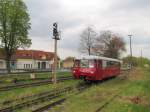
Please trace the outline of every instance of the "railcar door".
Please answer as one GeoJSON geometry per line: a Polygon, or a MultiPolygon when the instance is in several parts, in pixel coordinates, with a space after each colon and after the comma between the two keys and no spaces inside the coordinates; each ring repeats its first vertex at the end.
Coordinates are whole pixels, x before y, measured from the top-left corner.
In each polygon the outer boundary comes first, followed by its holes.
{"type": "Polygon", "coordinates": [[[102,60],[97,60],[97,69],[96,80],[102,80],[103,75],[102,64],[102,60]]]}
{"type": "Polygon", "coordinates": [[[102,79],[104,79],[108,77],[109,70],[107,65],[107,61],[106,60],[102,60],[102,79]]]}
{"type": "Polygon", "coordinates": [[[79,73],[80,67],[80,60],[75,60],[74,63],[73,69],[72,70],[73,74],[76,79],[79,79],[80,75],[80,71],[79,73]]]}

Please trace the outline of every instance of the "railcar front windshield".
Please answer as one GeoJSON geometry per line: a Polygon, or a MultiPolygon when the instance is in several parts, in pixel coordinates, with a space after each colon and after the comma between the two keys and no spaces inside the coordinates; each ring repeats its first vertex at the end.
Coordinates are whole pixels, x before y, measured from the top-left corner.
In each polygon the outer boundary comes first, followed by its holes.
{"type": "Polygon", "coordinates": [[[79,60],[75,60],[74,65],[74,67],[80,67],[80,61],[79,60]]]}
{"type": "Polygon", "coordinates": [[[82,59],[80,65],[80,67],[85,68],[94,68],[94,60],[90,60],[82,59]]]}

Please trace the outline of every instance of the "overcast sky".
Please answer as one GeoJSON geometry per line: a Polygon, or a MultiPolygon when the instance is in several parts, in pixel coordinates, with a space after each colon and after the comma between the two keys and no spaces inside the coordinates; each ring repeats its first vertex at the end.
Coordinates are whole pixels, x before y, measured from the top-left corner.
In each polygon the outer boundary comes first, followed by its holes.
{"type": "Polygon", "coordinates": [[[133,35],[133,56],[140,56],[142,49],[143,53],[143,56],[150,58],[150,12],[149,14],[150,8],[150,0],[24,0],[27,5],[31,20],[31,24],[32,24],[29,36],[32,40],[32,45],[30,49],[34,49],[48,51],[53,51],[54,43],[52,37],[52,25],[54,22],[58,22],[60,31],[61,30],[62,34],[61,35],[62,39],[58,43],[58,53],[61,58],[64,58],[68,56],[77,56],[81,54],[78,52],[79,46],[80,34],[87,26],[92,25],[97,32],[104,30],[110,30],[119,33],[123,36],[125,41],[126,41],[127,45],[126,44],[127,52],[123,54],[125,55],[129,54],[129,40],[128,35],[131,34],[133,35]]]}

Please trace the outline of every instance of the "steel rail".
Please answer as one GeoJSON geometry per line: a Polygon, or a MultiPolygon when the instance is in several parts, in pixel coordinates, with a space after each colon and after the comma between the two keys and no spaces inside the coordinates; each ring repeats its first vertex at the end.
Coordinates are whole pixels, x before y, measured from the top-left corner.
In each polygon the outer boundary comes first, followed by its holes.
{"type": "MultiPolygon", "coordinates": [[[[60,90],[52,91],[48,94],[44,95],[34,99],[20,103],[19,103],[15,105],[9,106],[2,109],[0,109],[0,112],[11,112],[16,110],[19,109],[26,107],[28,107],[39,103],[42,102],[48,101],[53,99],[59,97],[64,93],[72,91],[74,88],[74,87],[73,85],[72,87],[68,87],[60,90]]],[[[79,85],[75,87],[76,88],[79,90],[83,90],[81,89],[86,88],[81,86],[83,85],[79,85]]]]}
{"type": "MultiPolygon", "coordinates": [[[[66,98],[62,98],[52,103],[46,105],[37,109],[32,111],[33,112],[43,112],[47,110],[49,110],[55,106],[56,106],[61,104],[67,100],[67,98],[70,98],[68,97],[64,97],[66,98]]],[[[89,87],[91,86],[89,86],[85,85],[87,86],[83,86],[79,87],[81,86],[77,87],[77,89],[79,92],[75,94],[80,94],[81,93],[86,89],[89,87]]]]}
{"type": "Polygon", "coordinates": [[[61,90],[59,90],[53,93],[53,92],[39,97],[31,100],[22,102],[23,103],[18,103],[18,104],[6,107],[2,109],[0,109],[0,112],[11,112],[15,110],[20,109],[27,106],[31,106],[41,102],[48,101],[58,97],[62,95],[61,94],[71,90],[71,89],[72,88],[68,87],[66,88],[65,88],[61,90]]]}
{"type": "MultiPolygon", "coordinates": [[[[6,91],[18,88],[23,88],[30,87],[43,85],[48,84],[52,84],[52,81],[49,79],[41,81],[31,83],[21,84],[20,84],[9,86],[0,87],[0,91],[6,91]]],[[[59,78],[58,81],[61,82],[66,80],[73,79],[73,77],[62,77],[64,78],[59,78]]]]}

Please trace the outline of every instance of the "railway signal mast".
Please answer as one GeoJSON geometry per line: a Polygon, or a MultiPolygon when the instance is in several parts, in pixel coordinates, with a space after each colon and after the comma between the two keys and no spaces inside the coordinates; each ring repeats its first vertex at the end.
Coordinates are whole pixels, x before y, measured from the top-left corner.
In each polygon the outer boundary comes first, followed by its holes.
{"type": "Polygon", "coordinates": [[[54,46],[54,62],[52,72],[52,81],[55,85],[57,82],[56,72],[57,68],[57,58],[58,60],[57,53],[57,41],[60,40],[58,29],[58,25],[55,21],[55,23],[53,23],[53,32],[54,46]]]}

